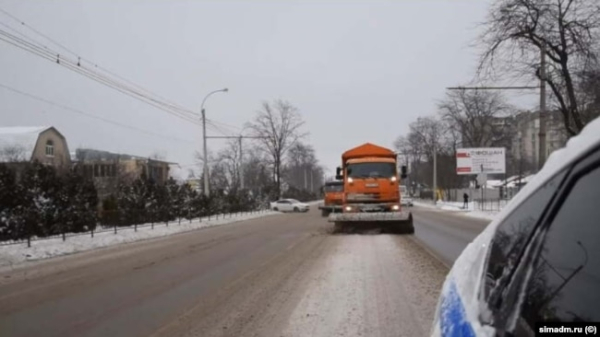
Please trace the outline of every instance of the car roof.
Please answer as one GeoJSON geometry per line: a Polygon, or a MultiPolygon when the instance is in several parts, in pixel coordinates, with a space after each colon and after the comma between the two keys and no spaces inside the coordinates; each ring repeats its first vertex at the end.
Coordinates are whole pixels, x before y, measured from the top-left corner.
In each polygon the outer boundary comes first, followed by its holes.
{"type": "MultiPolygon", "coordinates": [[[[581,158],[600,145],[600,117],[596,119],[587,125],[578,136],[572,137],[567,143],[565,147],[552,153],[541,170],[510,201],[487,227],[469,244],[465,248],[453,265],[442,290],[442,294],[450,292],[450,286],[455,285],[464,306],[467,319],[471,322],[477,322],[479,306],[479,291],[480,287],[489,245],[498,227],[504,220],[511,213],[524,201],[555,175],[581,158]]],[[[472,326],[475,330],[484,328],[472,326]]]]}

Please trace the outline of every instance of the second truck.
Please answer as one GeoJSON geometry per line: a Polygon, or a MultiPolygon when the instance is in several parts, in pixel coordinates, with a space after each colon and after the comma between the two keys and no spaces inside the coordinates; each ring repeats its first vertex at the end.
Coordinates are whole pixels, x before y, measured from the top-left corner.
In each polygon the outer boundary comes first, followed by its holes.
{"type": "Polygon", "coordinates": [[[343,230],[347,228],[376,227],[393,232],[410,234],[414,233],[412,213],[403,211],[401,204],[400,179],[406,177],[406,167],[402,166],[400,174],[397,169],[397,154],[389,149],[370,143],[366,143],[342,153],[342,166],[337,168],[336,179],[343,181],[343,189],[342,212],[330,214],[327,221],[335,223],[336,230],[343,230]]]}

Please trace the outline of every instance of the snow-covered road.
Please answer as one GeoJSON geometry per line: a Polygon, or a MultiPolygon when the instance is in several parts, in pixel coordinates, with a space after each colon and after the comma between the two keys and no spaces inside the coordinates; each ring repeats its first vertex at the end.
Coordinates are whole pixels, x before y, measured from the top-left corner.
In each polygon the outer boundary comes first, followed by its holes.
{"type": "Polygon", "coordinates": [[[440,288],[448,269],[418,244],[417,239],[409,236],[386,235],[332,234],[330,224],[314,210],[306,214],[280,214],[167,237],[161,240],[148,240],[51,259],[0,274],[0,329],[12,336],[281,336],[419,336],[427,334],[440,288]]]}

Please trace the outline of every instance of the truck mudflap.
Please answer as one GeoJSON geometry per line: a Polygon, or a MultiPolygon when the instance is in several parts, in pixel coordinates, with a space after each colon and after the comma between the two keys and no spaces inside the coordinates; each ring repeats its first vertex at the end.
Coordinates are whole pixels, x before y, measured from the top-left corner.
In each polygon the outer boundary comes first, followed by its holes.
{"type": "Polygon", "coordinates": [[[412,213],[408,212],[360,212],[356,213],[334,213],[329,215],[328,222],[332,222],[335,223],[335,232],[341,232],[354,231],[364,229],[369,229],[376,227],[382,230],[388,230],[394,233],[410,234],[414,234],[414,229],[412,213]]]}

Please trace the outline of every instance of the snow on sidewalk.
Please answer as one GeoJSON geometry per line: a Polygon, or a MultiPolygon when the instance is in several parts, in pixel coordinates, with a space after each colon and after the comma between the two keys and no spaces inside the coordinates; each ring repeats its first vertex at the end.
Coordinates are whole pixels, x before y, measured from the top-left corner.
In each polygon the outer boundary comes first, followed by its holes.
{"type": "Polygon", "coordinates": [[[190,231],[208,227],[216,226],[263,217],[281,213],[270,211],[262,211],[264,212],[239,215],[233,215],[231,218],[227,216],[217,220],[213,217],[209,220],[203,218],[203,221],[195,220],[190,223],[189,220],[182,220],[181,225],[177,222],[171,222],[168,227],[164,223],[156,224],[153,230],[150,226],[139,227],[136,232],[133,227],[128,227],[118,228],[117,235],[112,231],[107,232],[95,233],[93,239],[90,234],[84,235],[67,237],[66,241],[62,241],[62,238],[55,238],[32,241],[29,249],[25,243],[0,246],[0,266],[15,265],[23,262],[44,259],[105,247],[153,238],[171,235],[178,233],[190,231]]]}
{"type": "Polygon", "coordinates": [[[462,202],[450,202],[438,201],[436,205],[434,205],[430,202],[420,201],[414,201],[415,206],[430,208],[435,208],[443,210],[457,212],[466,216],[477,218],[490,220],[494,220],[496,215],[501,211],[484,211],[476,209],[477,208],[476,201],[472,202],[469,202],[469,206],[467,210],[462,208],[463,204],[462,202]]]}

